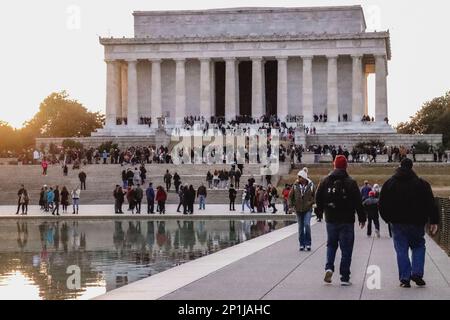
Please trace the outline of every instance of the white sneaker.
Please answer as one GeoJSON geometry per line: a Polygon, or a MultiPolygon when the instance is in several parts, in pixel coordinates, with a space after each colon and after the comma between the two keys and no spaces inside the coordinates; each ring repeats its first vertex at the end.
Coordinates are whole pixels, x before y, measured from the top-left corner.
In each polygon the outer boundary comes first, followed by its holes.
{"type": "Polygon", "coordinates": [[[350,286],[353,284],[349,281],[342,281],[341,279],[341,286],[350,286]]]}

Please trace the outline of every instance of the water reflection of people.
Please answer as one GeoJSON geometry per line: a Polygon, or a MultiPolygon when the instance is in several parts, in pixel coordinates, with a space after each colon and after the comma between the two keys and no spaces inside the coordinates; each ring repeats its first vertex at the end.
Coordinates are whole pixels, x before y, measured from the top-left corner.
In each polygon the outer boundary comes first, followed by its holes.
{"type": "Polygon", "coordinates": [[[158,246],[161,248],[165,245],[167,241],[167,237],[165,227],[165,223],[164,221],[160,221],[159,223],[158,221],[158,231],[156,239],[157,241],[158,246]]]}
{"type": "Polygon", "coordinates": [[[124,248],[125,234],[122,227],[122,222],[120,221],[115,221],[115,230],[113,235],[113,239],[114,245],[120,256],[124,248]]]}
{"type": "Polygon", "coordinates": [[[178,220],[177,222],[180,233],[180,245],[182,245],[185,249],[188,248],[190,252],[191,251],[192,251],[195,244],[195,239],[194,222],[192,221],[183,221],[183,226],[178,220]]]}
{"type": "Polygon", "coordinates": [[[203,221],[199,221],[198,223],[197,221],[197,226],[198,226],[196,230],[197,239],[202,246],[205,246],[207,239],[207,232],[205,226],[205,222],[203,221]]]}
{"type": "Polygon", "coordinates": [[[149,250],[151,251],[155,242],[155,236],[154,232],[155,232],[154,222],[152,221],[148,221],[147,224],[147,233],[146,240],[148,247],[149,250]]]}
{"type": "Polygon", "coordinates": [[[229,237],[230,245],[234,245],[239,242],[237,238],[235,227],[235,221],[231,220],[229,223],[229,237]]]}
{"type": "Polygon", "coordinates": [[[63,222],[62,226],[61,227],[61,241],[63,245],[63,249],[66,254],[68,251],[69,230],[68,226],[66,222],[63,222]]]}
{"type": "Polygon", "coordinates": [[[28,238],[28,227],[26,221],[25,223],[21,223],[17,222],[17,228],[18,232],[17,241],[19,248],[23,251],[25,248],[27,244],[28,238]]]}

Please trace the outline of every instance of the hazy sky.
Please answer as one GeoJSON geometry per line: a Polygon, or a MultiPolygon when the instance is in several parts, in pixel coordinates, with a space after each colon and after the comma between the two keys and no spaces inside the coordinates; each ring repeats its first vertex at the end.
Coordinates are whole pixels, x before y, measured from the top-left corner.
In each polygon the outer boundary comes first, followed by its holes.
{"type": "Polygon", "coordinates": [[[1,42],[0,55],[2,66],[0,73],[0,119],[19,127],[36,113],[40,102],[53,91],[67,90],[71,96],[93,111],[104,111],[106,67],[103,58],[103,49],[98,40],[98,36],[133,36],[133,23],[132,10],[161,10],[218,8],[252,6],[294,6],[363,5],[369,27],[391,31],[392,59],[389,65],[388,91],[389,101],[389,117],[393,123],[406,120],[417,111],[423,102],[443,94],[450,89],[450,43],[448,33],[450,29],[450,2],[442,0],[414,1],[399,0],[341,1],[314,0],[309,1],[269,0],[194,0],[184,1],[167,0],[163,1],[145,0],[57,0],[16,0],[0,2],[0,36],[1,42]],[[81,19],[73,19],[79,10],[81,19]]]}

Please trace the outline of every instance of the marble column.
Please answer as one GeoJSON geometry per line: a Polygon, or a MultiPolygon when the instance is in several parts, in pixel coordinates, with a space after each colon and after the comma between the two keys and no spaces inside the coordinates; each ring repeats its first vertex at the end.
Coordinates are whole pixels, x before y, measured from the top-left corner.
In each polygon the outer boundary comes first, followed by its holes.
{"type": "Polygon", "coordinates": [[[312,64],[313,56],[302,56],[303,68],[303,117],[305,123],[309,123],[313,122],[313,83],[312,64]]]}
{"type": "Polygon", "coordinates": [[[328,69],[327,92],[328,90],[327,99],[327,110],[328,122],[334,123],[338,122],[338,97],[337,76],[338,72],[337,66],[338,56],[327,56],[328,62],[328,69]]]}
{"type": "Polygon", "coordinates": [[[380,56],[376,56],[376,90],[375,118],[376,122],[383,122],[387,117],[388,113],[387,92],[387,63],[385,54],[380,56]]]}
{"type": "Polygon", "coordinates": [[[121,117],[121,82],[120,84],[121,76],[121,70],[120,63],[114,60],[104,60],[107,64],[107,80],[106,103],[106,127],[117,126],[117,117],[121,117]]]}
{"type": "Polygon", "coordinates": [[[226,120],[230,120],[235,119],[237,114],[236,81],[236,58],[225,58],[226,65],[225,78],[225,116],[226,120]]]}
{"type": "Polygon", "coordinates": [[[288,57],[277,57],[278,65],[277,93],[277,113],[282,122],[285,122],[288,114],[288,98],[287,75],[287,63],[288,57]]]}
{"type": "MultiPolygon", "coordinates": [[[[128,65],[126,61],[120,64],[121,68],[121,106],[122,112],[121,116],[126,119],[128,115],[128,65]]],[[[125,122],[121,124],[125,125],[125,122]]]]}
{"type": "Polygon", "coordinates": [[[158,117],[162,117],[162,99],[161,76],[161,59],[150,59],[151,65],[151,110],[152,126],[156,128],[158,127],[158,117]]]}
{"type": "Polygon", "coordinates": [[[129,122],[127,122],[128,126],[138,126],[138,94],[137,71],[137,60],[127,60],[128,64],[128,113],[127,117],[129,122]]]}
{"type": "Polygon", "coordinates": [[[186,115],[186,84],[185,59],[176,59],[176,88],[175,119],[176,123],[183,123],[186,115]]]}
{"type": "Polygon", "coordinates": [[[210,119],[212,110],[211,109],[211,60],[208,58],[201,58],[200,61],[200,115],[205,117],[208,122],[210,119]]]}
{"type": "Polygon", "coordinates": [[[265,113],[263,101],[263,70],[262,57],[253,57],[252,60],[252,117],[257,118],[262,117],[265,113]]]}
{"type": "Polygon", "coordinates": [[[352,118],[351,118],[353,122],[360,122],[362,118],[363,114],[365,110],[363,92],[364,79],[362,61],[362,55],[353,55],[352,58],[353,62],[352,81],[352,118]]]}

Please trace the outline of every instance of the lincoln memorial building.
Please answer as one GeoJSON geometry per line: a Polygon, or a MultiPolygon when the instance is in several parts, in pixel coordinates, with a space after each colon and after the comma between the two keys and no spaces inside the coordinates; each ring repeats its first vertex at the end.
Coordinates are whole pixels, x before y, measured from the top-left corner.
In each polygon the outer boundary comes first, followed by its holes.
{"type": "Polygon", "coordinates": [[[360,5],[339,7],[291,8],[243,8],[194,11],[166,11],[134,12],[134,38],[100,38],[100,43],[104,46],[107,74],[106,97],[106,126],[93,135],[100,136],[135,136],[151,134],[158,125],[158,118],[163,119],[166,129],[182,123],[185,116],[203,116],[208,122],[213,116],[231,120],[240,115],[258,118],[264,115],[275,115],[283,122],[289,122],[292,116],[302,116],[304,125],[317,127],[318,132],[353,132],[392,133],[393,129],[387,124],[388,113],[387,94],[388,62],[391,57],[389,32],[366,32],[365,16],[360,5]],[[360,119],[368,113],[367,78],[370,73],[375,74],[375,121],[365,126],[360,119]],[[327,121],[314,123],[314,115],[326,115],[327,121]],[[147,124],[151,117],[152,125],[147,124]]]}

